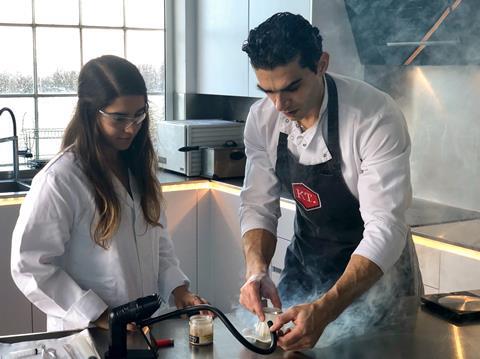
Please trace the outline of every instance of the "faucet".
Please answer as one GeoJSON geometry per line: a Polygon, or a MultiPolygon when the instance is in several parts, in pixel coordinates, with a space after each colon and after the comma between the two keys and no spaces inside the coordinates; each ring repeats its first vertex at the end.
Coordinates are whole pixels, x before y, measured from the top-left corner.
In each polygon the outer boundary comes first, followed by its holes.
{"type": "Polygon", "coordinates": [[[12,121],[13,127],[13,136],[9,137],[0,138],[0,143],[11,141],[12,141],[13,145],[13,160],[14,176],[14,180],[17,181],[19,176],[19,171],[18,148],[18,140],[17,133],[16,122],[14,114],[12,110],[6,107],[5,107],[0,110],[0,117],[5,111],[9,113],[12,121]]]}

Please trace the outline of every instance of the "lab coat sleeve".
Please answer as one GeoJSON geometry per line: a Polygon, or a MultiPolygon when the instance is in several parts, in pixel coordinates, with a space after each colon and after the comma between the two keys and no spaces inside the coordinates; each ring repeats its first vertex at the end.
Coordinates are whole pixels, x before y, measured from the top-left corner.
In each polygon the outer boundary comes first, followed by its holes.
{"type": "Polygon", "coordinates": [[[11,255],[11,271],[12,277],[17,286],[32,303],[48,315],[62,319],[66,326],[64,329],[85,327],[100,316],[108,308],[101,298],[91,290],[83,290],[58,264],[59,258],[65,251],[65,246],[69,240],[75,216],[75,191],[67,185],[64,180],[53,173],[46,172],[36,179],[23,204],[13,233],[11,255]]]}
{"type": "Polygon", "coordinates": [[[185,285],[189,286],[190,282],[188,278],[180,268],[178,259],[175,254],[173,243],[168,233],[167,220],[163,210],[160,221],[164,228],[159,228],[160,234],[159,259],[159,283],[158,281],[159,294],[165,303],[173,304],[173,296],[171,296],[173,290],[181,285],[185,285]]]}
{"type": "Polygon", "coordinates": [[[248,116],[245,128],[244,136],[245,150],[247,158],[244,183],[242,190],[240,194],[241,202],[239,211],[241,231],[242,236],[248,231],[254,229],[264,229],[276,235],[277,231],[278,218],[280,217],[280,205],[279,205],[281,185],[275,173],[274,165],[268,155],[267,150],[267,137],[275,135],[265,128],[259,129],[259,123],[260,119],[256,116],[255,112],[251,109],[248,116]]]}
{"type": "Polygon", "coordinates": [[[384,273],[393,266],[400,256],[410,232],[405,219],[405,212],[411,202],[412,194],[409,163],[410,147],[410,140],[403,114],[389,97],[387,110],[370,121],[365,121],[360,124],[358,130],[359,135],[357,144],[362,161],[358,184],[360,210],[365,226],[362,240],[354,253],[364,256],[378,265],[384,273]]]}

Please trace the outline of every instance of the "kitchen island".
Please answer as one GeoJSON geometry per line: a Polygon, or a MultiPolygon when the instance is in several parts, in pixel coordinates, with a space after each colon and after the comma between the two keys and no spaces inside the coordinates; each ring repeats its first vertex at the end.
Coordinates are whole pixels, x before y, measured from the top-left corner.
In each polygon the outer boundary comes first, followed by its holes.
{"type": "MultiPolygon", "coordinates": [[[[406,311],[414,314],[401,318],[398,323],[383,328],[377,332],[352,338],[347,338],[334,345],[300,352],[285,352],[279,349],[268,357],[273,358],[386,358],[392,359],[399,358],[455,358],[462,359],[477,358],[480,351],[480,323],[475,323],[460,325],[455,325],[435,315],[424,309],[416,298],[408,298],[403,304],[406,311]]],[[[240,358],[245,359],[266,357],[252,352],[243,347],[230,333],[219,319],[215,320],[213,345],[201,347],[191,346],[188,342],[188,321],[183,319],[174,319],[155,324],[152,328],[156,338],[173,338],[175,342],[174,347],[159,349],[158,358],[240,358]]],[[[38,339],[44,337],[63,336],[72,332],[58,332],[46,334],[34,334],[26,336],[20,336],[0,337],[0,342],[7,343],[38,339]]],[[[99,352],[103,356],[108,346],[108,332],[100,329],[89,329],[99,352]]],[[[139,334],[128,334],[128,348],[140,348],[145,345],[139,334]]]]}

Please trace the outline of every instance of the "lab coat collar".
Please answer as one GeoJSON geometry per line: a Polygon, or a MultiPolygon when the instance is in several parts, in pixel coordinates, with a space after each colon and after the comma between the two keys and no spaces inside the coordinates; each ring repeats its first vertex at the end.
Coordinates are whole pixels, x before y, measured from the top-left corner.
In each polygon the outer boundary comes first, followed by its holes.
{"type": "Polygon", "coordinates": [[[131,197],[128,192],[119,179],[113,174],[113,183],[117,194],[121,201],[122,201],[129,207],[133,209],[140,205],[140,195],[138,187],[135,178],[129,168],[128,170],[130,190],[132,195],[131,197]]]}

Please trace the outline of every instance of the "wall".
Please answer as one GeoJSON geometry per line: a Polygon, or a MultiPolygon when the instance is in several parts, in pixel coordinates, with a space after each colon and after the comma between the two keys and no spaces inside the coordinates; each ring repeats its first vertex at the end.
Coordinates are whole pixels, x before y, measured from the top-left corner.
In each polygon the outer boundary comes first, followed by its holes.
{"type": "Polygon", "coordinates": [[[258,100],[257,98],[230,96],[207,95],[197,94],[186,94],[186,119],[199,119],[218,118],[230,121],[245,122],[251,105],[258,100]]]}
{"type": "MultiPolygon", "coordinates": [[[[406,117],[412,142],[411,164],[412,182],[415,197],[455,207],[480,211],[480,186],[477,181],[480,176],[480,116],[480,66],[365,66],[365,80],[390,94],[400,106],[406,117]]],[[[250,105],[257,99],[241,97],[188,94],[187,101],[187,118],[220,118],[236,121],[245,121],[250,105]]]]}
{"type": "MultiPolygon", "coordinates": [[[[411,167],[414,196],[418,198],[464,209],[480,210],[480,187],[477,183],[480,172],[480,108],[477,103],[480,96],[480,72],[478,66],[369,66],[361,64],[356,49],[343,0],[314,0],[312,4],[312,23],[318,26],[324,38],[324,49],[332,55],[329,70],[362,79],[387,92],[397,101],[406,117],[412,141],[411,167]]],[[[222,118],[228,120],[245,121],[250,105],[256,100],[240,97],[185,94],[185,113],[187,118],[222,118]]]]}
{"type": "Polygon", "coordinates": [[[166,10],[171,20],[170,27],[173,31],[167,32],[167,68],[171,69],[167,74],[167,84],[173,84],[173,88],[167,88],[167,93],[172,92],[172,111],[167,114],[167,120],[178,119],[185,119],[185,97],[186,93],[193,92],[196,87],[196,82],[195,65],[197,51],[195,38],[196,0],[168,0],[166,3],[166,10]]]}
{"type": "Polygon", "coordinates": [[[433,66],[391,67],[371,66],[365,68],[365,80],[390,93],[400,105],[406,117],[412,142],[411,167],[414,196],[420,198],[456,207],[475,210],[480,210],[480,186],[478,180],[480,173],[480,108],[479,104],[480,92],[480,66],[433,66]]]}
{"type": "Polygon", "coordinates": [[[344,0],[317,0],[312,2],[312,24],[318,28],[323,38],[323,50],[330,55],[329,71],[349,76],[363,80],[364,72],[364,67],[361,63],[354,39],[350,22],[349,22],[345,6],[344,0]]]}

